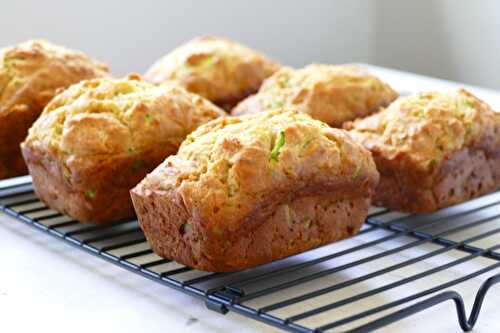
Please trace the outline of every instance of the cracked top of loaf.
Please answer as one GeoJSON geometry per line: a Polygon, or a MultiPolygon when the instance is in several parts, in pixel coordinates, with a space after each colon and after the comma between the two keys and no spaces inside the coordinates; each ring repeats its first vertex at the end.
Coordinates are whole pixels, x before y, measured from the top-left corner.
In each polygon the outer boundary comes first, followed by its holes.
{"type": "Polygon", "coordinates": [[[157,61],[145,74],[145,78],[157,84],[169,80],[176,80],[188,90],[201,95],[221,106],[232,105],[258,90],[263,80],[271,75],[281,66],[277,63],[258,52],[226,38],[208,36],[196,38],[182,45],[157,61]]]}
{"type": "Polygon", "coordinates": [[[146,195],[153,193],[177,196],[192,217],[208,223],[216,234],[218,230],[233,231],[242,226],[245,220],[258,219],[257,215],[272,211],[278,205],[302,196],[339,194],[339,198],[362,196],[372,190],[379,179],[371,154],[349,137],[345,131],[331,128],[324,123],[297,111],[274,111],[239,117],[221,118],[205,124],[189,135],[176,154],[169,157],[137,186],[134,190],[146,195]]]}
{"type": "Polygon", "coordinates": [[[29,131],[25,144],[35,145],[39,148],[67,156],[99,157],[129,155],[164,145],[178,146],[186,136],[200,125],[225,114],[221,109],[199,96],[188,92],[181,87],[173,84],[154,85],[144,81],[137,75],[132,74],[123,79],[101,78],[83,81],[70,87],[58,95],[47,105],[42,114],[29,131]]]}
{"type": "Polygon", "coordinates": [[[85,79],[108,76],[108,67],[93,60],[81,52],[68,49],[64,47],[52,44],[44,40],[31,40],[11,47],[7,47],[0,50],[0,114],[16,110],[16,108],[28,108],[40,112],[56,93],[57,89],[66,87],[85,79]]]}
{"type": "Polygon", "coordinates": [[[373,113],[381,107],[386,106],[399,96],[390,86],[374,76],[369,74],[365,69],[354,65],[334,65],[312,64],[300,69],[294,69],[287,67],[281,69],[265,81],[257,93],[243,101],[233,109],[232,114],[239,115],[264,111],[274,110],[284,107],[292,107],[308,114],[314,118],[325,122],[332,126],[339,127],[344,122],[373,113]]]}
{"type": "Polygon", "coordinates": [[[368,117],[346,124],[345,128],[350,129],[350,134],[375,154],[389,160],[408,159],[421,170],[431,170],[450,154],[472,146],[498,147],[500,143],[500,114],[494,112],[487,104],[463,89],[441,92],[425,92],[398,99],[383,111],[368,117]]]}

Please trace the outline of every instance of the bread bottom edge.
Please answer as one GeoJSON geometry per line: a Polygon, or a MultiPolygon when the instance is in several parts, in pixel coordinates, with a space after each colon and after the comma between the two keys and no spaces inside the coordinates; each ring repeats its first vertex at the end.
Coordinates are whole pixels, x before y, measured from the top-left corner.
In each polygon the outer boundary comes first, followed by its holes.
{"type": "Polygon", "coordinates": [[[56,156],[48,152],[31,147],[23,144],[22,151],[30,173],[32,177],[34,189],[37,195],[46,205],[83,223],[106,224],[129,218],[136,217],[130,197],[129,190],[133,187],[164,158],[164,154],[151,153],[155,157],[147,157],[143,156],[111,159],[99,162],[94,165],[79,167],[79,170],[66,170],[56,156]],[[136,169],[141,166],[141,170],[136,169]]]}
{"type": "Polygon", "coordinates": [[[408,170],[390,170],[390,172],[380,172],[381,177],[373,199],[373,204],[394,210],[409,213],[430,213],[495,191],[500,189],[500,155],[490,156],[484,151],[480,149],[464,149],[453,154],[440,166],[435,174],[421,175],[421,177],[412,177],[408,174],[408,170]]]}
{"type": "Polygon", "coordinates": [[[185,221],[192,221],[192,217],[177,199],[153,192],[139,193],[132,192],[132,199],[142,228],[150,245],[157,255],[200,270],[215,272],[229,272],[243,270],[310,250],[348,237],[357,233],[363,224],[370,206],[371,192],[362,196],[339,198],[338,194],[331,196],[312,196],[299,198],[278,206],[271,215],[256,228],[245,234],[237,234],[237,237],[215,237],[194,226],[191,230],[185,230],[185,221]],[[230,238],[237,240],[230,242],[230,238]]]}

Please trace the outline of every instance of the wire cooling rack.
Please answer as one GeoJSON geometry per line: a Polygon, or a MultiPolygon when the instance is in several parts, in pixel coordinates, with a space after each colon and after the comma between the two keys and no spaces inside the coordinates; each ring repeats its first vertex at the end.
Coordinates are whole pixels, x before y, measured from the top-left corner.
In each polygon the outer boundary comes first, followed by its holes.
{"type": "Polygon", "coordinates": [[[208,308],[223,314],[232,311],[276,327],[293,332],[371,332],[442,303],[454,304],[459,325],[465,331],[471,330],[478,318],[482,304],[491,286],[500,282],[500,191],[429,215],[407,215],[383,209],[372,209],[361,232],[348,241],[342,241],[282,260],[238,273],[209,273],[195,270],[155,255],[148,245],[136,220],[128,220],[104,226],[84,225],[45,206],[35,195],[29,179],[18,184],[0,187],[0,209],[19,220],[102,259],[162,284],[204,300],[208,308]],[[454,289],[464,285],[475,292],[465,297],[454,289]],[[470,314],[466,312],[465,301],[472,303],[470,314]],[[467,271],[460,268],[464,264],[469,264],[467,271]]]}

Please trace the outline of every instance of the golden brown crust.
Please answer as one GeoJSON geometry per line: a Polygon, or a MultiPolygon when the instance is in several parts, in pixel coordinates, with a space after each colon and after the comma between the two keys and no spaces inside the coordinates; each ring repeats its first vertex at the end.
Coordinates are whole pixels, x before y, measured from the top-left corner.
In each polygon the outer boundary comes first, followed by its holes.
{"type": "Polygon", "coordinates": [[[230,271],[242,269],[280,258],[351,235],[358,230],[366,214],[374,188],[378,180],[378,174],[370,154],[354,142],[342,131],[334,129],[301,113],[288,111],[278,111],[243,117],[218,119],[200,127],[187,138],[176,155],[171,156],[130,192],[142,227],[153,248],[158,254],[197,268],[212,271],[230,271]],[[288,218],[283,219],[284,209],[288,218]]]}
{"type": "Polygon", "coordinates": [[[0,113],[0,179],[8,178],[23,175],[28,172],[24,161],[21,154],[19,143],[24,140],[30,127],[37,118],[39,114],[34,112],[28,107],[20,106],[15,111],[7,113],[0,113]]]}
{"type": "Polygon", "coordinates": [[[417,94],[399,100],[380,113],[345,125],[354,139],[365,145],[372,153],[381,177],[374,199],[375,204],[396,210],[408,212],[430,212],[500,189],[500,115],[493,112],[488,105],[464,90],[443,93],[435,92],[417,94]]]}
{"type": "Polygon", "coordinates": [[[145,78],[155,83],[160,83],[171,80],[176,80],[188,90],[198,94],[210,100],[216,104],[228,110],[249,95],[257,91],[263,80],[279,69],[280,65],[274,61],[269,59],[262,54],[237,43],[226,38],[208,36],[196,38],[177,48],[156,62],[145,74],[145,78]]]}
{"type": "Polygon", "coordinates": [[[273,208],[266,216],[259,220],[253,219],[249,231],[235,230],[232,237],[224,240],[211,238],[204,236],[204,229],[184,231],[186,221],[198,225],[187,212],[181,201],[175,202],[178,198],[166,196],[162,193],[152,192],[144,195],[133,192],[132,196],[137,213],[140,217],[141,225],[153,250],[160,256],[172,259],[188,266],[207,271],[218,272],[227,272],[241,270],[306,251],[316,247],[349,237],[357,233],[363,223],[370,204],[371,192],[351,198],[345,198],[334,196],[304,196],[273,208]]]}
{"type": "Polygon", "coordinates": [[[369,115],[392,102],[398,95],[390,86],[358,66],[344,65],[336,66],[330,65],[312,64],[301,69],[283,68],[264,81],[257,94],[249,97],[236,106],[230,113],[235,116],[273,110],[283,107],[291,107],[296,108],[316,119],[323,121],[334,127],[340,127],[344,122],[369,115]]]}
{"type": "Polygon", "coordinates": [[[40,198],[50,206],[83,222],[105,223],[134,215],[128,191],[167,156],[175,152],[185,136],[201,124],[224,115],[223,111],[199,96],[189,93],[182,88],[174,85],[155,86],[132,75],[125,79],[112,79],[106,78],[84,81],[71,87],[57,96],[49,103],[40,117],[34,124],[22,146],[23,154],[33,179],[35,189],[40,198]]]}
{"type": "Polygon", "coordinates": [[[441,166],[433,173],[423,172],[419,170],[415,170],[414,165],[396,165],[380,158],[375,153],[374,155],[381,177],[373,202],[376,205],[383,206],[394,210],[417,213],[432,212],[499,189],[500,185],[500,156],[490,156],[481,149],[464,149],[459,152],[451,154],[441,166]]]}
{"type": "Polygon", "coordinates": [[[152,170],[163,161],[165,157],[176,152],[177,146],[167,146],[129,156],[119,156],[102,159],[87,157],[73,159],[69,165],[65,164],[50,152],[40,149],[35,146],[23,145],[22,151],[32,177],[35,191],[41,200],[50,207],[79,221],[102,224],[134,216],[134,210],[130,200],[129,189],[136,185],[145,175],[147,171],[152,170]]]}
{"type": "Polygon", "coordinates": [[[11,47],[5,48],[0,51],[0,179],[26,174],[27,170],[22,158],[19,146],[26,136],[29,128],[55,94],[58,89],[67,87],[84,79],[107,76],[107,67],[89,58],[82,53],[51,44],[42,40],[33,40],[11,47]]]}

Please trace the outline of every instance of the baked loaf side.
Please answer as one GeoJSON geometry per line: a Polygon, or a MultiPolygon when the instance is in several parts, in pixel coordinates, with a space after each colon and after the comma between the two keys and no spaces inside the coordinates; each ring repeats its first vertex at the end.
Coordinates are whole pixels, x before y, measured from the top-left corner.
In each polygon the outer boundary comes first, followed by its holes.
{"type": "Polygon", "coordinates": [[[82,53],[51,44],[43,40],[34,40],[0,50],[0,179],[17,176],[28,173],[20,151],[19,145],[25,138],[30,127],[40,114],[45,106],[53,97],[58,89],[67,87],[84,79],[108,76],[108,70],[106,66],[96,62],[82,53]]]}
{"type": "Polygon", "coordinates": [[[52,100],[30,130],[27,139],[22,145],[22,151],[32,177],[36,192],[43,201],[51,207],[83,222],[105,223],[134,215],[128,191],[169,155],[175,153],[183,139],[201,124],[223,115],[224,112],[200,96],[192,94],[173,84],[156,86],[143,81],[136,74],[124,79],[114,79],[106,78],[83,81],[70,87],[52,100]]]}
{"type": "Polygon", "coordinates": [[[345,122],[374,113],[397,98],[398,94],[387,84],[360,67],[349,65],[330,65],[312,64],[301,69],[283,68],[265,81],[257,94],[249,97],[237,105],[232,111],[232,115],[236,116],[246,114],[272,110],[284,107],[294,107],[316,119],[323,121],[334,127],[339,127],[345,122]]]}
{"type": "Polygon", "coordinates": [[[491,110],[488,105],[465,90],[422,93],[399,99],[382,112],[346,125],[352,137],[371,151],[381,175],[381,179],[374,198],[375,204],[396,210],[408,212],[430,212],[500,189],[500,115],[491,110]]]}
{"type": "Polygon", "coordinates": [[[350,139],[344,131],[334,129],[301,113],[289,111],[276,111],[248,116],[218,119],[200,127],[185,140],[177,154],[168,158],[131,191],[133,201],[139,220],[148,240],[157,254],[196,268],[209,271],[231,271],[244,269],[281,258],[355,234],[363,223],[378,176],[370,153],[350,139]]]}
{"type": "Polygon", "coordinates": [[[257,91],[264,79],[268,77],[280,67],[278,63],[258,52],[228,39],[219,37],[198,37],[177,48],[156,62],[145,74],[145,78],[155,83],[159,83],[171,80],[176,80],[188,90],[203,96],[220,106],[228,110],[247,96],[257,91]]]}

